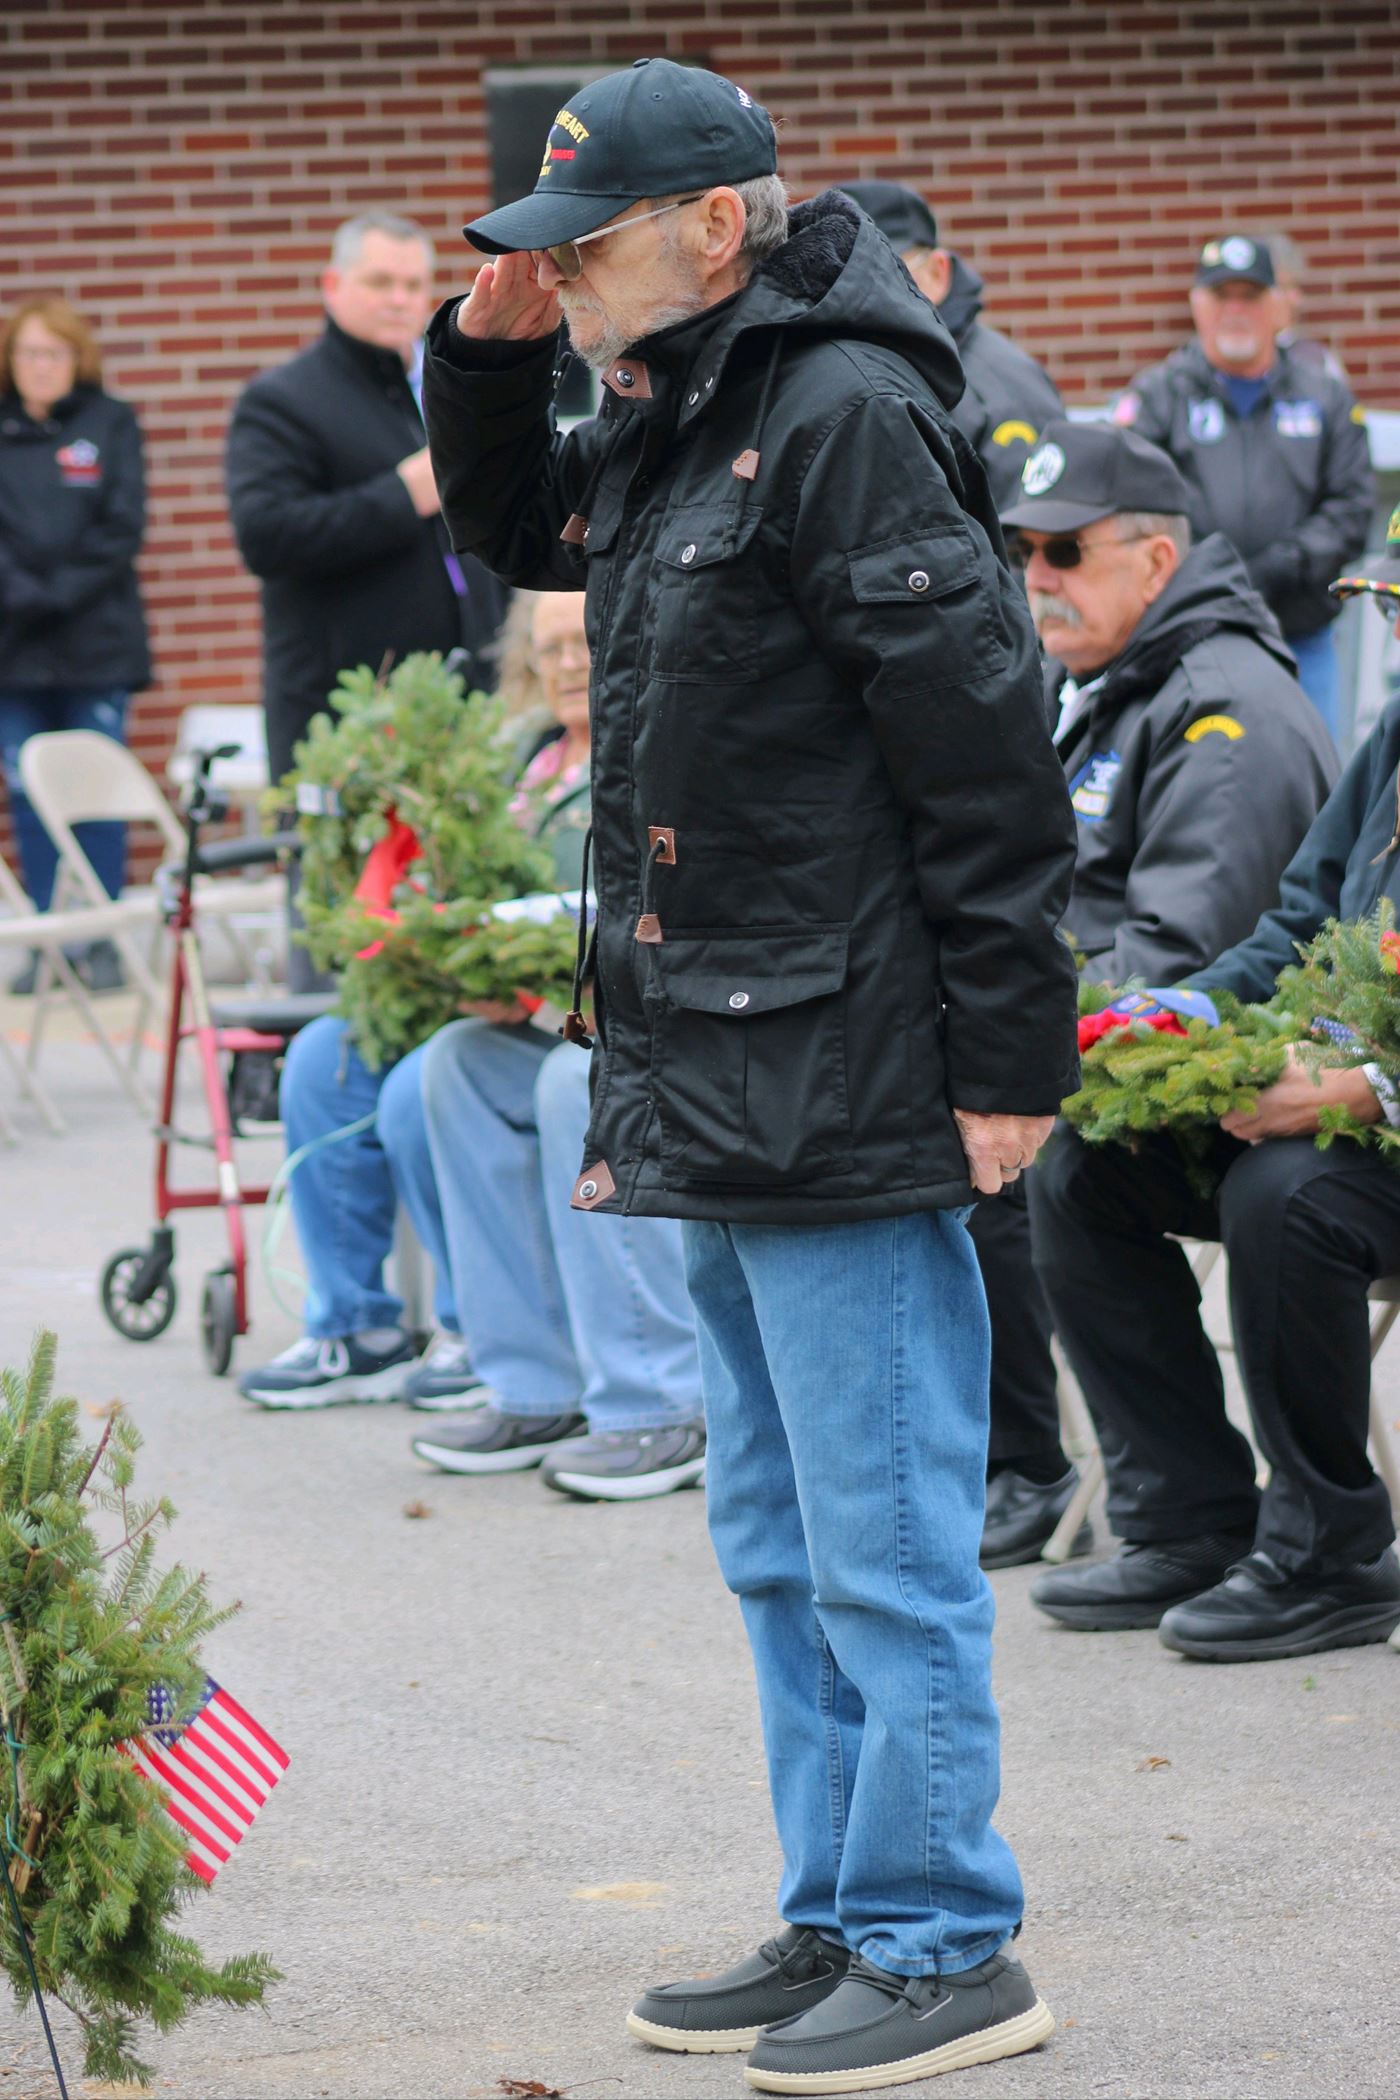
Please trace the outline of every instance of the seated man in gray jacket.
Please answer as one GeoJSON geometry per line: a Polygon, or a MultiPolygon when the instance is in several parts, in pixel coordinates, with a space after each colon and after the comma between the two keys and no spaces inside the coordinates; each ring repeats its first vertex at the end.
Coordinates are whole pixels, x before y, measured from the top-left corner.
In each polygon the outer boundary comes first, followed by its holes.
{"type": "MultiPolygon", "coordinates": [[[[1225,1115],[1209,1161],[1216,1193],[1201,1196],[1170,1137],[1148,1136],[1137,1149],[1086,1145],[1065,1128],[1051,1141],[1032,1196],[1037,1261],[1065,1350],[1087,1397],[1107,1464],[1110,1522],[1124,1544],[1111,1559],[1042,1575],[1031,1596],[1050,1617],[1077,1629],[1156,1627],[1165,1648],[1214,1662],[1290,1657],[1386,1640],[1400,1623],[1400,1578],[1390,1494],[1367,1457],[1370,1392],[1369,1285],[1400,1268],[1400,1177],[1389,1155],[1345,1137],[1320,1151],[1314,1141],[1323,1110],[1344,1107],[1358,1123],[1400,1123],[1400,1097],[1380,1067],[1343,1061],[1334,1066],[1317,1072],[1293,1061],[1252,1112],[1225,1115]],[[1199,1296],[1178,1236],[1222,1241],[1229,1256],[1231,1326],[1255,1438],[1270,1467],[1266,1487],[1257,1488],[1254,1450],[1226,1418],[1220,1365],[1200,1323],[1199,1296]]],[[[1355,755],[1284,872],[1275,901],[1249,933],[1195,974],[1192,989],[1266,1001],[1280,972],[1331,918],[1353,922],[1400,898],[1400,830],[1397,819],[1400,702],[1392,702],[1355,755]]],[[[1400,633],[1400,510],[1395,511],[1384,554],[1364,559],[1332,586],[1335,595],[1370,594],[1400,633]]]]}
{"type": "MultiPolygon", "coordinates": [[[[1078,822],[1076,874],[1066,926],[1094,982],[1170,984],[1242,937],[1277,896],[1279,877],[1336,777],[1331,740],[1296,682],[1291,654],[1230,544],[1217,534],[1191,546],[1185,483],[1167,456],[1128,430],[1055,421],[1026,462],[1019,500],[1001,513],[1013,558],[1023,566],[1034,618],[1047,654],[1047,704],[1078,822]]],[[[1060,1445],[1049,1317],[1033,1275],[1026,1198],[1014,1189],[978,1207],[972,1225],[993,1317],[992,1420],[983,1565],[1009,1566],[1036,1558],[1071,1497],[1076,1477],[1060,1445]]]]}

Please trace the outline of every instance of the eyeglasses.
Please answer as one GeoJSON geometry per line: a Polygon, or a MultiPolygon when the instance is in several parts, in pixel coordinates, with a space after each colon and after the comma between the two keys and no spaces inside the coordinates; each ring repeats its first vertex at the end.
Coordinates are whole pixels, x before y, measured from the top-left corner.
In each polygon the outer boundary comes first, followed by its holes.
{"type": "Polygon", "coordinates": [[[572,241],[552,245],[539,252],[547,254],[565,281],[574,283],[581,275],[585,263],[578,251],[584,246],[623,231],[628,227],[670,212],[701,200],[704,193],[693,195],[581,236],[572,241]]]}
{"type": "Polygon", "coordinates": [[[1024,570],[1037,553],[1054,569],[1064,571],[1075,569],[1098,547],[1129,544],[1152,535],[1135,534],[1084,543],[1077,535],[1048,538],[1037,547],[1017,533],[1008,544],[1008,555],[1013,567],[1024,570]]]}

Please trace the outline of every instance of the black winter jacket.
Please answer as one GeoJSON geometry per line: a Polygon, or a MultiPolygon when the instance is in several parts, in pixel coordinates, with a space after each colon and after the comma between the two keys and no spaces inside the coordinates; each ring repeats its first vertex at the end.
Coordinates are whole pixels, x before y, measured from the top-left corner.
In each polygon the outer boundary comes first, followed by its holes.
{"type": "Polygon", "coordinates": [[[462,565],[467,594],[459,597],[447,565],[449,546],[441,519],[420,517],[395,466],[425,442],[422,422],[400,356],[354,339],[328,319],[323,337],[288,363],[254,378],[236,404],[228,436],[226,470],[232,523],[244,562],[262,581],[266,710],[270,767],[274,780],[292,766],[294,748],[344,669],[422,650],[468,649],[476,682],[495,683],[479,659],[498,631],[504,600],[496,580],[475,561],[462,565]]]}
{"type": "Polygon", "coordinates": [[[953,422],[965,433],[984,464],[997,512],[1008,508],[1018,493],[1022,468],[1045,423],[1064,413],[1057,389],[1044,368],[1003,334],[979,320],[985,287],[979,273],[954,253],[949,293],[937,311],[952,335],[963,366],[966,389],[950,411],[953,422]]]}
{"type": "Polygon", "coordinates": [[[836,1222],[967,1203],[971,1194],[951,1107],[1050,1114],[1076,1077],[1073,965],[1056,929],[1068,899],[1074,840],[1065,785],[1044,725],[1035,640],[975,455],[945,415],[962,382],[948,334],[873,226],[837,195],[795,209],[789,239],[733,298],[643,344],[608,370],[603,414],[560,438],[549,416],[553,345],[469,345],[444,307],[430,330],[424,395],[435,466],[454,538],[520,585],[586,587],[593,658],[593,814],[599,919],[592,1119],[576,1202],[583,1207],[761,1223],[836,1222]]]}
{"type": "Polygon", "coordinates": [[[1349,922],[1367,916],[1383,896],[1400,905],[1400,702],[1391,702],[1346,768],[1281,877],[1276,907],[1266,912],[1249,935],[1195,975],[1191,982],[1205,989],[1223,989],[1248,1002],[1265,1001],[1272,995],[1280,970],[1298,960],[1298,946],[1314,938],[1329,917],[1349,922]]]}
{"type": "MultiPolygon", "coordinates": [[[[1086,975],[1116,985],[1137,974],[1151,984],[1171,984],[1239,938],[1277,897],[1280,875],[1337,777],[1337,757],[1321,718],[1300,687],[1276,622],[1250,585],[1239,558],[1225,538],[1215,534],[1193,548],[1111,667],[1091,706],[1069,725],[1059,744],[1076,813],[1079,839],[1074,892],[1065,924],[1087,957],[1086,975]]],[[[1052,664],[1047,686],[1056,720],[1064,670],[1052,664]]]]}
{"type": "Polygon", "coordinates": [[[13,393],[0,400],[0,687],[141,690],[152,676],[146,626],[134,566],[145,528],[145,490],[141,433],[133,410],[95,385],[79,385],[40,422],[30,419],[13,393]]]}
{"type": "Polygon", "coordinates": [[[1225,532],[1245,560],[1252,581],[1278,618],[1286,637],[1304,637],[1325,628],[1342,609],[1327,587],[1366,545],[1374,487],[1364,420],[1347,386],[1295,350],[1280,348],[1259,402],[1248,418],[1239,419],[1198,341],[1192,341],[1136,379],[1116,407],[1115,417],[1170,453],[1192,491],[1192,527],[1199,538],[1213,531],[1225,532]]]}

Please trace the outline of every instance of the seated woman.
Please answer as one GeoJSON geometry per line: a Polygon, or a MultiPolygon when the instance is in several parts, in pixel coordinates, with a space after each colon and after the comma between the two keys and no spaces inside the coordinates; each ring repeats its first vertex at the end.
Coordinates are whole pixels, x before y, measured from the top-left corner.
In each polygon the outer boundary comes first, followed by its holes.
{"type": "MultiPolygon", "coordinates": [[[[268,1366],[245,1375],[239,1390],[266,1408],[301,1408],[403,1397],[418,1408],[464,1407],[483,1378],[491,1392],[463,1421],[415,1444],[421,1455],[453,1472],[505,1471],[546,1464],[546,1480],[563,1491],[604,1499],[638,1499],[697,1481],[704,1469],[698,1362],[675,1222],[581,1217],[568,1207],[587,1122],[587,1053],[530,1024],[524,1010],[492,1006],[446,1028],[381,1075],[369,1072],[334,1017],[315,1023],[292,1042],[283,1077],[283,1110],[290,1150],[373,1112],[371,1128],[307,1155],[292,1177],[293,1209],[310,1279],[305,1337],[268,1366]],[[417,1367],[398,1304],[382,1280],[399,1199],[435,1264],[440,1343],[417,1367]]],[[[588,663],[581,593],[545,594],[513,619],[528,618],[538,686],[558,731],[539,747],[523,774],[517,816],[553,849],[560,888],[578,884],[587,819],[588,663]]]]}

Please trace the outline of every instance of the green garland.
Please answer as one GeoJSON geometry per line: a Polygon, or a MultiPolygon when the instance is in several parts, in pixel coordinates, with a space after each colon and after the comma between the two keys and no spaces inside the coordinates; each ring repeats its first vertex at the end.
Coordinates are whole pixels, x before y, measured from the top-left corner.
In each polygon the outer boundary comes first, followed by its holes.
{"type": "MultiPolygon", "coordinates": [[[[1094,1044],[1083,1055],[1081,1088],[1063,1103],[1062,1113],[1087,1142],[1135,1145],[1145,1134],[1170,1131],[1199,1186],[1208,1190],[1213,1134],[1223,1114],[1254,1111],[1260,1094],[1280,1077],[1291,1048],[1313,1069],[1375,1063],[1385,1076],[1400,1084],[1400,941],[1390,900],[1383,900],[1371,916],[1353,923],[1330,920],[1300,954],[1300,962],[1281,973],[1275,995],[1267,1004],[1244,1005],[1224,992],[1212,993],[1220,1025],[1190,1019],[1184,1038],[1134,1023],[1094,1044]]],[[[1316,1142],[1323,1149],[1342,1135],[1389,1153],[1400,1147],[1400,1134],[1384,1122],[1363,1126],[1343,1108],[1323,1107],[1316,1142]]],[[[1084,986],[1080,996],[1081,1012],[1099,1012],[1119,994],[1102,987],[1084,986]]]]}
{"type": "MultiPolygon", "coordinates": [[[[204,1685],[201,1640],[232,1614],[209,1604],[202,1575],[155,1567],[155,1539],[175,1516],[168,1501],[136,1503],[129,1495],[140,1438],[124,1413],[111,1415],[95,1452],[79,1438],[76,1401],[52,1397],[55,1337],[38,1336],[26,1373],[0,1371],[0,1713],[8,1752],[0,1761],[1,1849],[31,1945],[38,1988],[66,2005],[81,2024],[88,2078],[149,2084],[151,2069],[133,2053],[135,2022],[144,2017],[162,2032],[175,2028],[201,2003],[258,2004],[278,1973],[263,1955],[235,1956],[215,1968],[171,1921],[203,1884],[184,1864],[187,1840],[165,1811],[159,1791],[117,1747],[143,1732],[151,1688],[163,1685],[181,1716],[193,1712],[204,1685]],[[118,1526],[116,1545],[98,1538],[93,1511],[118,1526]]],[[[7,1898],[0,1903],[0,1960],[21,2006],[33,1988],[7,1898]]]]}
{"type": "Polygon", "coordinates": [[[331,714],[316,717],[271,805],[279,815],[294,817],[303,839],[300,904],[306,923],[304,942],[316,964],[340,974],[338,1007],[362,1056],[373,1068],[404,1054],[460,1013],[464,1000],[512,1003],[521,990],[565,1007],[569,1004],[576,942],[576,924],[564,913],[543,923],[492,919],[490,908],[508,899],[554,888],[552,856],[524,833],[509,808],[518,786],[519,754],[505,730],[500,703],[465,688],[435,654],[415,654],[382,679],[363,667],[343,674],[330,698],[331,714]],[[420,851],[394,895],[395,925],[369,912],[352,895],[375,843],[389,831],[391,810],[417,834],[420,851]]]}

